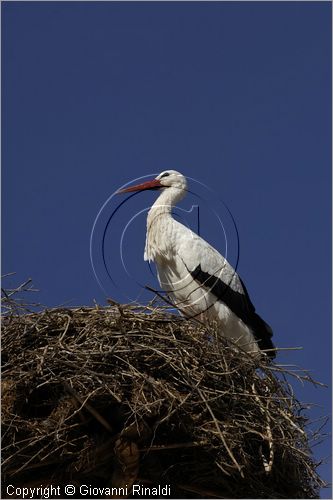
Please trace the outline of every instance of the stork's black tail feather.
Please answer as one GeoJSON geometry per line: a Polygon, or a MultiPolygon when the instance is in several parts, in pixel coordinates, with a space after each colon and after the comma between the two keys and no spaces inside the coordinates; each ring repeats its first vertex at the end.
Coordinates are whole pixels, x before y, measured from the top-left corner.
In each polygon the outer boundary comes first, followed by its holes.
{"type": "Polygon", "coordinates": [[[275,349],[272,339],[273,332],[270,326],[256,313],[254,313],[251,319],[252,320],[248,322],[248,326],[252,329],[254,335],[261,350],[268,350],[266,354],[273,360],[276,356],[276,352],[272,349],[275,349]]]}
{"type": "Polygon", "coordinates": [[[256,313],[246,288],[243,282],[239,276],[238,277],[243,289],[243,293],[235,290],[231,288],[230,283],[226,283],[218,277],[202,271],[200,263],[190,274],[200,285],[206,287],[219,300],[220,300],[239,318],[251,329],[258,344],[261,350],[267,350],[267,356],[272,359],[276,357],[275,347],[271,339],[273,334],[271,327],[256,313]]]}

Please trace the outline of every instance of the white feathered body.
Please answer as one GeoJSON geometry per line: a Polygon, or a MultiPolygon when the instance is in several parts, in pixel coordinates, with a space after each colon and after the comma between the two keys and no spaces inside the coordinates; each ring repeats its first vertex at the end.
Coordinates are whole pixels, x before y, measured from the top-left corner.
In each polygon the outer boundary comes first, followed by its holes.
{"type": "MultiPolygon", "coordinates": [[[[188,228],[174,219],[171,214],[171,207],[169,201],[172,187],[162,194],[149,211],[147,219],[147,232],[144,258],[156,264],[160,285],[183,315],[187,317],[196,317],[205,323],[218,325],[222,335],[230,338],[245,350],[252,352],[259,352],[260,350],[253,334],[249,327],[228,308],[225,304],[209,291],[209,286],[203,286],[194,279],[191,273],[199,264],[202,271],[223,279],[234,292],[244,293],[241,281],[232,266],[208,243],[188,228]]],[[[173,196],[173,202],[182,197],[175,192],[173,196]]]]}

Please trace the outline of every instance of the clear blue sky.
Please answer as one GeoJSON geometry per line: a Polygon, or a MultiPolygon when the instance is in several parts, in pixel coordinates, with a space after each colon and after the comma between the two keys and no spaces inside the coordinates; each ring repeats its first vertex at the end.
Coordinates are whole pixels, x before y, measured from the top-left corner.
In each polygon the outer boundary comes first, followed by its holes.
{"type": "MultiPolygon", "coordinates": [[[[83,2],[2,2],[2,76],[3,273],[16,271],[15,284],[31,276],[40,292],[37,298],[46,305],[105,303],[105,297],[93,275],[89,257],[89,239],[93,223],[102,204],[121,185],[136,177],[173,168],[211,187],[228,206],[237,222],[241,249],[239,271],[260,314],[272,325],[277,346],[301,346],[305,349],[278,356],[279,363],[293,363],[312,370],[313,377],[330,385],[331,367],[331,2],[310,2],[133,3],[83,2]]],[[[145,216],[138,217],[126,235],[126,262],[133,263],[140,279],[152,285],[156,284],[143,259],[145,216]]],[[[294,386],[298,397],[321,406],[311,411],[312,418],[331,412],[330,390],[294,386]]],[[[201,234],[223,252],[224,239],[202,207],[201,234]]],[[[154,201],[155,193],[144,193],[130,200],[139,211],[154,201]]],[[[120,256],[109,256],[108,266],[121,282],[120,256]]],[[[121,226],[121,216],[108,232],[108,247],[118,241],[117,227],[121,226]]],[[[317,457],[330,456],[329,441],[316,449],[317,457]]],[[[119,289],[108,283],[108,296],[123,300],[119,289]]],[[[320,467],[325,478],[330,480],[330,464],[320,467]]]]}

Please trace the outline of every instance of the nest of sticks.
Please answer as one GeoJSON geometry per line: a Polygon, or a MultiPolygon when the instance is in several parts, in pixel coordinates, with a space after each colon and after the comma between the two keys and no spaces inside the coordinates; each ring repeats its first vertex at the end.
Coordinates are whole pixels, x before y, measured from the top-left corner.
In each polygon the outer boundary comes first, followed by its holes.
{"type": "Polygon", "coordinates": [[[2,357],[2,426],[3,486],[10,484],[32,486],[59,485],[62,498],[66,498],[63,486],[68,483],[78,486],[75,498],[80,498],[80,484],[100,488],[100,498],[139,497],[138,488],[147,488],[142,496],[149,497],[150,488],[169,486],[168,498],[317,498],[319,489],[323,484],[316,471],[317,466],[311,455],[306,429],[307,421],[302,406],[296,399],[282,369],[262,357],[256,358],[240,351],[214,331],[171,314],[161,306],[136,307],[113,304],[108,307],[55,308],[22,314],[11,305],[3,318],[2,357]]]}

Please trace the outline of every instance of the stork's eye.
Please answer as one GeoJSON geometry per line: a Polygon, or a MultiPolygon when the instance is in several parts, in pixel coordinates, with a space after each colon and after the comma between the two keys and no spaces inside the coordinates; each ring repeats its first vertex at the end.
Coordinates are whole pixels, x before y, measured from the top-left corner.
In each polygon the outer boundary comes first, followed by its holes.
{"type": "Polygon", "coordinates": [[[167,172],[165,172],[162,176],[161,174],[160,180],[162,178],[171,175],[167,172]]]}

